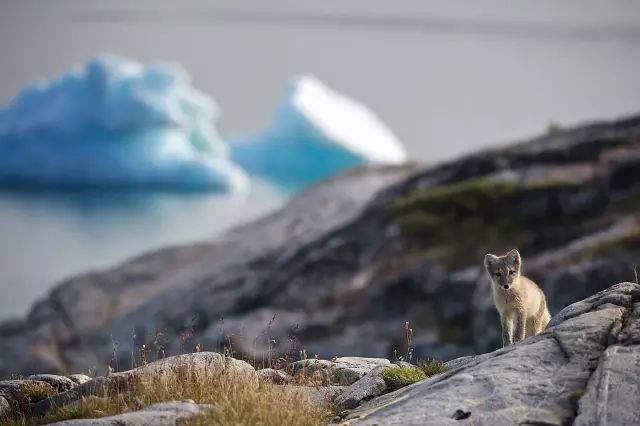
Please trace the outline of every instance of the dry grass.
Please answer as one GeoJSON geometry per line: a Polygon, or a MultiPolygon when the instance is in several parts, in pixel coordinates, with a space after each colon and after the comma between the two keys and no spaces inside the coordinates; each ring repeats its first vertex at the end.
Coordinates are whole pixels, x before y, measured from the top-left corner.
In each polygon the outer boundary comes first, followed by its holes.
{"type": "Polygon", "coordinates": [[[332,414],[328,406],[318,406],[311,403],[302,390],[285,392],[281,387],[262,381],[257,387],[255,382],[233,373],[223,373],[207,377],[202,377],[186,367],[177,372],[181,380],[164,380],[162,376],[158,376],[142,386],[144,390],[138,396],[147,405],[161,401],[191,399],[199,403],[216,405],[215,411],[196,419],[192,424],[233,425],[260,425],[271,426],[288,424],[307,425],[317,425],[325,423],[327,418],[332,414]]]}
{"type": "Polygon", "coordinates": [[[326,424],[333,414],[329,403],[322,405],[313,404],[301,388],[288,387],[293,390],[285,392],[281,387],[267,383],[256,385],[256,381],[245,378],[241,375],[226,371],[216,374],[201,374],[201,370],[182,365],[174,368],[171,374],[159,374],[146,381],[138,381],[131,392],[120,392],[105,398],[89,397],[67,406],[54,408],[47,416],[38,418],[31,417],[27,411],[16,414],[7,424],[11,426],[28,426],[44,424],[67,419],[103,417],[136,410],[158,402],[191,399],[198,403],[215,405],[215,410],[192,420],[189,424],[200,425],[257,425],[272,426],[289,424],[306,426],[326,424]]]}
{"type": "Polygon", "coordinates": [[[44,399],[56,393],[55,389],[51,385],[47,383],[41,382],[27,382],[22,389],[22,394],[26,399],[25,403],[34,403],[44,399]]]}
{"type": "Polygon", "coordinates": [[[104,398],[92,396],[83,399],[75,403],[66,406],[54,408],[46,417],[46,420],[51,422],[83,418],[97,418],[114,415],[130,411],[135,408],[135,404],[130,401],[127,395],[115,395],[109,398],[104,398]]]}

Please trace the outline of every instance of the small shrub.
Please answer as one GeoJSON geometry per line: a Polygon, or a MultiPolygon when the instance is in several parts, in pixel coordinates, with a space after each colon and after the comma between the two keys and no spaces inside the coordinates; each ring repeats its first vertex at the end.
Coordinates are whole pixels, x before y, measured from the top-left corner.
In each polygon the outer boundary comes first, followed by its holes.
{"type": "Polygon", "coordinates": [[[423,380],[427,378],[424,372],[418,368],[394,366],[386,368],[382,371],[381,376],[389,389],[395,390],[423,380]]]}
{"type": "Polygon", "coordinates": [[[437,360],[420,360],[418,363],[418,368],[427,376],[425,377],[430,377],[444,372],[447,368],[443,361],[437,360]]]}

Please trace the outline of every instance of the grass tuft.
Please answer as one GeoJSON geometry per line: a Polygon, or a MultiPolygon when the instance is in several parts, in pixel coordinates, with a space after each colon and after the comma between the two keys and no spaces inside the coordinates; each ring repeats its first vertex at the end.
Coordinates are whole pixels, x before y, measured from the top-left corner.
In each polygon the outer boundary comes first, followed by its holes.
{"type": "Polygon", "coordinates": [[[444,372],[448,369],[447,368],[444,362],[440,360],[420,360],[418,363],[418,368],[424,372],[427,378],[444,372]]]}
{"type": "Polygon", "coordinates": [[[381,376],[387,386],[391,390],[396,390],[428,378],[422,369],[410,367],[393,366],[387,368],[382,371],[381,376]]]}

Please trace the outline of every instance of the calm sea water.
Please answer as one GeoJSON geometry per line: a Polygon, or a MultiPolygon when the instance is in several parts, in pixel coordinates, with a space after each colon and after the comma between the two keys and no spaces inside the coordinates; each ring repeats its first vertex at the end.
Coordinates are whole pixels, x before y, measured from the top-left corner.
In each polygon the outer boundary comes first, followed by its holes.
{"type": "MultiPolygon", "coordinates": [[[[565,125],[592,118],[608,118],[640,111],[640,3],[631,1],[553,0],[508,1],[484,0],[471,2],[414,0],[394,1],[373,0],[279,1],[190,2],[140,1],[91,2],[76,0],[37,2],[15,0],[0,4],[0,105],[8,102],[22,87],[34,81],[52,77],[100,52],[112,52],[146,62],[162,60],[181,62],[191,74],[194,86],[216,98],[224,112],[218,127],[227,138],[256,133],[265,128],[288,80],[298,73],[312,73],[333,88],[345,92],[374,109],[400,137],[413,157],[430,163],[489,145],[542,132],[551,121],[565,125]]],[[[284,197],[262,186],[245,198],[210,195],[126,194],[34,194],[0,193],[0,318],[22,314],[58,280],[89,269],[110,267],[132,255],[164,245],[208,238],[236,223],[258,215],[282,203],[284,197]]]]}
{"type": "Polygon", "coordinates": [[[0,318],[22,314],[34,300],[42,296],[55,283],[70,276],[92,269],[105,269],[132,256],[170,244],[178,244],[211,238],[223,230],[265,213],[281,204],[285,195],[265,185],[254,183],[255,191],[248,195],[225,196],[219,195],[155,193],[101,193],[93,192],[46,194],[40,193],[0,193],[0,318]]]}

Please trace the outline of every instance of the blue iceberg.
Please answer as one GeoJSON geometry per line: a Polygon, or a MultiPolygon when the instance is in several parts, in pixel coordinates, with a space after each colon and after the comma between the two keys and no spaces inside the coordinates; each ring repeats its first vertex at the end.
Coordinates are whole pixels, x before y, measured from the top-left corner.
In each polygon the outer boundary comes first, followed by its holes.
{"type": "Polygon", "coordinates": [[[180,66],[161,64],[145,67],[135,62],[112,56],[103,56],[89,62],[84,69],[73,70],[52,81],[24,89],[6,108],[0,108],[0,186],[21,186],[74,187],[79,186],[152,187],[161,189],[235,191],[246,188],[248,180],[244,172],[229,160],[228,146],[219,137],[213,125],[219,110],[213,101],[190,86],[188,76],[180,66]]]}
{"type": "Polygon", "coordinates": [[[300,76],[290,84],[269,128],[263,135],[236,141],[230,145],[232,160],[250,173],[290,190],[296,190],[350,168],[365,164],[400,164],[407,161],[407,155],[402,145],[387,126],[370,110],[356,101],[332,90],[313,76],[300,76]]]}

